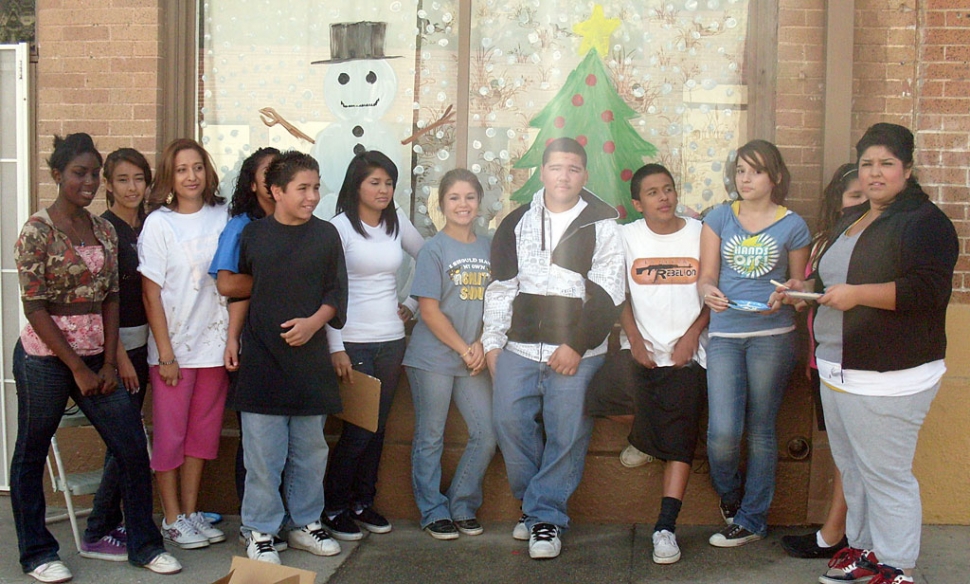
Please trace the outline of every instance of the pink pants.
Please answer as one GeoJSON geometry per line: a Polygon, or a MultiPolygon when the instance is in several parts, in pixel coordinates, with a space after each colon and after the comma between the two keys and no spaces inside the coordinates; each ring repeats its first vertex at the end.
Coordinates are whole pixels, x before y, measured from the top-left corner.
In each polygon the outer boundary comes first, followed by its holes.
{"type": "Polygon", "coordinates": [[[166,471],[178,468],[182,465],[186,456],[208,460],[217,458],[227,392],[229,383],[227,372],[223,366],[204,368],[181,368],[182,378],[175,387],[169,386],[160,378],[158,365],[150,369],[153,398],[153,418],[154,432],[151,468],[157,471],[166,471]]]}

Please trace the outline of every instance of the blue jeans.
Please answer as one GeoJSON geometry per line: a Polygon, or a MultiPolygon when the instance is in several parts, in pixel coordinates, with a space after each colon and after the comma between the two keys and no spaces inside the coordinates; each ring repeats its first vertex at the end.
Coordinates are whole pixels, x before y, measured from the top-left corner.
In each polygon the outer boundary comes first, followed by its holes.
{"type": "Polygon", "coordinates": [[[399,379],[405,348],[404,338],[392,341],[375,343],[345,343],[345,347],[354,369],[377,378],[381,381],[381,391],[377,432],[372,432],[344,421],[341,435],[331,454],[325,481],[326,510],[331,516],[346,510],[358,510],[372,506],[375,499],[379,465],[383,448],[385,427],[399,379]]]}
{"type": "Polygon", "coordinates": [[[581,482],[587,449],[593,428],[593,420],[584,413],[585,394],[590,380],[604,362],[604,355],[582,359],[576,375],[570,376],[558,374],[545,363],[530,360],[505,350],[497,358],[493,395],[493,416],[498,442],[504,458],[511,489],[514,496],[522,501],[522,511],[527,516],[526,525],[531,529],[535,523],[551,523],[563,529],[568,528],[567,501],[581,482]]]}
{"type": "MultiPolygon", "coordinates": [[[[128,532],[127,546],[129,563],[143,566],[164,550],[161,534],[153,520],[152,484],[145,436],[140,418],[124,389],[105,395],[82,396],[69,369],[59,358],[28,356],[19,341],[14,349],[13,362],[18,400],[18,435],[11,467],[11,501],[18,539],[21,566],[27,573],[41,564],[58,559],[59,544],[45,526],[46,506],[43,484],[46,460],[51,440],[63,415],[68,398],[72,398],[95,427],[116,458],[121,472],[121,493],[128,532]]],[[[103,354],[82,358],[89,368],[97,372],[103,364],[103,354]]]]}
{"type": "Polygon", "coordinates": [[[767,514],[773,497],[778,453],[776,429],[776,418],[795,364],[795,331],[778,335],[741,338],[711,337],[707,349],[707,365],[709,410],[708,451],[713,486],[722,499],[733,502],[740,501],[741,506],[733,522],[762,537],[767,533],[767,514]],[[742,477],[740,467],[742,435],[747,432],[747,466],[742,495],[742,477]]]}
{"type": "Polygon", "coordinates": [[[420,524],[422,528],[438,520],[447,519],[458,521],[474,518],[482,502],[482,484],[485,473],[496,449],[496,440],[492,423],[492,395],[490,381],[486,371],[474,376],[454,376],[406,367],[414,406],[415,422],[412,452],[412,483],[415,499],[421,514],[420,524]],[[441,493],[441,456],[443,451],[445,427],[452,398],[463,417],[469,434],[468,441],[446,494],[441,493]]]}
{"type": "Polygon", "coordinates": [[[242,412],[241,417],[246,472],[244,497],[242,503],[242,525],[244,531],[252,530],[276,535],[285,524],[288,512],[290,527],[300,528],[320,519],[324,504],[323,477],[329,450],[322,431],[326,416],[292,416],[270,415],[242,412]],[[283,483],[282,496],[280,488],[281,479],[283,483]]]}
{"type": "MultiPolygon", "coordinates": [[[[121,524],[123,519],[121,508],[121,469],[117,459],[110,449],[106,449],[104,467],[100,486],[94,497],[92,512],[88,518],[84,540],[90,543],[96,542],[121,524]]],[[[135,393],[128,393],[120,381],[117,391],[127,395],[140,418],[149,379],[149,370],[147,360],[147,345],[126,351],[135,369],[139,384],[139,390],[135,393]]]]}

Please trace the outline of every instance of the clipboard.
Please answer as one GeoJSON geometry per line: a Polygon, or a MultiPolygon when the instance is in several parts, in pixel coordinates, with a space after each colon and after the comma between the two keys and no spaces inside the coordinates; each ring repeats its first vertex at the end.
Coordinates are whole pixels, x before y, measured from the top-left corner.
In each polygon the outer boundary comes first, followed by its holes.
{"type": "Polygon", "coordinates": [[[342,412],[334,416],[372,432],[376,432],[378,428],[379,409],[381,392],[381,381],[377,378],[352,369],[351,376],[354,384],[341,380],[339,382],[339,391],[342,404],[342,412]]]}

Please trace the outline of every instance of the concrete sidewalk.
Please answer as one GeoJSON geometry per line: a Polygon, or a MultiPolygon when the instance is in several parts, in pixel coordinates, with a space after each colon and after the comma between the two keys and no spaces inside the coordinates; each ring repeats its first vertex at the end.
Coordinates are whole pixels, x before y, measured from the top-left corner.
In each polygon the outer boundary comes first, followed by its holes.
{"type": "MultiPolygon", "coordinates": [[[[431,539],[412,521],[398,521],[390,535],[371,535],[358,543],[341,542],[344,551],[334,558],[321,558],[297,550],[281,553],[283,564],[317,572],[317,583],[463,583],[526,582],[565,584],[576,583],[645,583],[663,582],[727,584],[814,583],[825,568],[825,561],[790,559],[780,548],[781,535],[805,532],[804,528],[774,528],[766,540],[735,549],[719,549],[708,545],[707,539],[718,527],[680,526],[677,534],[684,558],[675,565],[659,566],[651,563],[651,524],[578,524],[565,535],[562,555],[556,560],[536,561],[529,559],[526,543],[511,539],[511,523],[487,523],[485,535],[444,542],[431,539]]],[[[229,517],[219,526],[229,535],[228,541],[199,551],[171,550],[184,566],[182,574],[164,577],[130,565],[81,558],[75,550],[68,521],[54,524],[50,528],[61,544],[61,557],[74,573],[77,584],[114,584],[142,582],[156,584],[209,584],[227,573],[233,555],[245,555],[244,547],[237,543],[238,517],[229,517]]],[[[917,584],[970,584],[970,526],[925,526],[917,584]]],[[[9,544],[8,553],[0,555],[0,582],[24,584],[36,582],[22,573],[18,561],[9,497],[0,497],[0,536],[9,544]]]]}

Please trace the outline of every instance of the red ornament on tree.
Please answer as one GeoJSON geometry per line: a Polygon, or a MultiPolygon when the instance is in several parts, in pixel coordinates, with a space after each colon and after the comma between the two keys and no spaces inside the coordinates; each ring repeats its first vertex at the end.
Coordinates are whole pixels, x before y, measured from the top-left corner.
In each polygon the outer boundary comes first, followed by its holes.
{"type": "MultiPolygon", "coordinates": [[[[544,150],[552,138],[571,136],[587,148],[589,175],[587,188],[619,212],[625,223],[641,217],[630,201],[629,185],[633,175],[632,169],[638,169],[647,159],[656,156],[656,148],[642,137],[629,121],[640,116],[619,94],[597,51],[591,48],[581,63],[571,71],[562,87],[543,109],[529,123],[531,127],[538,129],[538,135],[531,147],[513,164],[516,169],[540,169],[544,150]],[[581,106],[589,112],[575,109],[581,106]]],[[[511,201],[529,205],[535,192],[542,187],[541,172],[532,172],[526,182],[513,193],[511,201]]]]}

